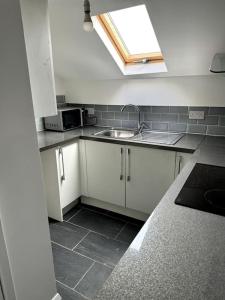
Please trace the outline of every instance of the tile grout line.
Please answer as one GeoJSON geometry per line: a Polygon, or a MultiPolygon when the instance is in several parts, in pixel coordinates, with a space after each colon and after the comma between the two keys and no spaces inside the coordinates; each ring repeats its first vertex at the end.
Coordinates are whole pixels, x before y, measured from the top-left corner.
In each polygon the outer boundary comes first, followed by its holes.
{"type": "Polygon", "coordinates": [[[72,248],[72,252],[85,238],[86,238],[90,232],[89,230],[86,235],[85,233],[85,236],[72,248]]]}
{"type": "Polygon", "coordinates": [[[62,220],[65,221],[69,221],[80,212],[84,209],[82,208],[81,207],[78,211],[67,220],[62,220]]]}
{"type": "Polygon", "coordinates": [[[74,253],[89,259],[96,263],[102,264],[103,265],[109,268],[114,269],[114,267],[117,266],[113,264],[111,265],[107,264],[97,260],[89,257],[76,251],[75,249],[73,252],[74,253]]]}
{"type": "MultiPolygon", "coordinates": [[[[133,223],[130,222],[123,219],[119,217],[115,217],[110,215],[106,213],[100,212],[93,209],[84,207],[84,208],[81,209],[86,210],[84,209],[97,213],[104,215],[110,218],[115,220],[119,220],[123,222],[126,222],[131,224],[139,226],[137,224],[133,223]]],[[[127,216],[127,217],[132,219],[132,217],[127,216]]],[[[146,221],[143,221],[144,224],[146,221]]],[[[141,221],[143,220],[138,220],[141,221]]]]}
{"type": "Polygon", "coordinates": [[[102,212],[94,210],[94,209],[84,207],[83,209],[85,210],[85,209],[89,211],[97,213],[97,214],[101,214],[115,220],[119,220],[125,222],[127,222],[121,218],[118,217],[118,218],[107,214],[107,213],[102,212]]]}
{"type": "Polygon", "coordinates": [[[112,266],[108,264],[106,264],[100,261],[94,259],[90,257],[80,253],[75,250],[73,250],[62,245],[53,241],[51,241],[52,243],[65,249],[80,256],[84,257],[94,262],[94,263],[98,263],[103,265],[109,268],[114,269],[115,265],[112,266]]]}
{"type": "Polygon", "coordinates": [[[107,238],[111,238],[112,240],[112,237],[110,237],[104,234],[100,233],[96,231],[94,231],[92,230],[77,224],[71,222],[65,221],[66,222],[70,224],[74,225],[78,227],[89,231],[90,234],[91,232],[102,236],[107,238]]]}
{"type": "Polygon", "coordinates": [[[73,252],[72,249],[69,248],[54,241],[51,241],[52,243],[58,246],[63,247],[63,248],[72,252],[73,252]]]}
{"type": "MultiPolygon", "coordinates": [[[[116,238],[100,233],[96,231],[94,231],[90,229],[84,227],[71,222],[65,221],[63,221],[67,223],[78,227],[89,231],[89,233],[93,233],[99,235],[108,239],[116,240],[114,239],[116,238]]],[[[127,224],[132,224],[130,225],[139,226],[137,225],[132,223],[126,222],[124,226],[127,224]]],[[[117,240],[116,241],[127,244],[129,243],[123,241],[117,240]]],[[[75,248],[81,241],[75,246],[73,247],[75,248]]]]}
{"type": "Polygon", "coordinates": [[[128,223],[125,223],[120,230],[115,236],[116,237],[112,238],[116,240],[119,235],[123,230],[124,228],[125,230],[125,228],[128,223]]]}
{"type": "Polygon", "coordinates": [[[74,287],[71,289],[75,290],[75,289],[84,278],[89,271],[90,271],[93,266],[94,266],[95,262],[94,261],[91,265],[83,275],[78,281],[74,287]]]}
{"type": "Polygon", "coordinates": [[[55,281],[59,283],[70,290],[74,292],[74,291],[83,297],[88,300],[89,300],[91,299],[87,297],[76,290],[75,290],[67,285],[58,280],[55,281]]]}
{"type": "MultiPolygon", "coordinates": [[[[71,219],[81,211],[84,210],[86,210],[97,213],[97,214],[101,214],[106,216],[110,218],[115,220],[119,220],[125,222],[135,225],[139,226],[135,223],[133,223],[125,220],[121,217],[122,218],[118,217],[112,216],[106,213],[98,211],[94,209],[92,209],[88,207],[81,207],[74,215],[67,220],[63,220],[66,222],[70,221],[71,219]]],[[[124,217],[128,217],[132,219],[132,217],[126,216],[124,217]]],[[[142,220],[137,219],[137,220],[142,221],[142,220]]],[[[143,221],[144,223],[146,222],[144,221],[143,221]]]]}

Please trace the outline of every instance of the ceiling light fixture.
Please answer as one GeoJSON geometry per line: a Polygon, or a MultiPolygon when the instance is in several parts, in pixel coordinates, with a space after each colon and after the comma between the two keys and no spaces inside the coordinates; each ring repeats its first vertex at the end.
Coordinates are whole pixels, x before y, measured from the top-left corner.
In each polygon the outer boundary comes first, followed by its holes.
{"type": "Polygon", "coordinates": [[[85,13],[83,27],[84,31],[89,32],[93,31],[93,25],[90,13],[90,4],[89,0],[84,0],[84,15],[85,13]]]}

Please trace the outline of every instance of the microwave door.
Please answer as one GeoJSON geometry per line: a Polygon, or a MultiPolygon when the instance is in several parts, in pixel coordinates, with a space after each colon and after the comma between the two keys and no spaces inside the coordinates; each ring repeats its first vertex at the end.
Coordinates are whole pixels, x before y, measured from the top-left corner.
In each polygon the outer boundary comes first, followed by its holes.
{"type": "Polygon", "coordinates": [[[80,110],[78,109],[73,109],[75,110],[71,110],[63,111],[62,114],[63,129],[66,130],[73,129],[71,128],[76,128],[81,126],[81,117],[80,110]]]}

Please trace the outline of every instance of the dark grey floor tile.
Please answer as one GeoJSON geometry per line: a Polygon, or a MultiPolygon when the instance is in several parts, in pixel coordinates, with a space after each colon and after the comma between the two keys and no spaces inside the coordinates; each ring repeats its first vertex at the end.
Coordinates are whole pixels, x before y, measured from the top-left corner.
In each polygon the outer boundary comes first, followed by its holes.
{"type": "Polygon", "coordinates": [[[82,208],[85,209],[85,208],[93,211],[105,214],[107,214],[109,211],[105,209],[89,205],[85,204],[82,204],[82,208]]]}
{"type": "Polygon", "coordinates": [[[119,232],[122,228],[124,226],[125,222],[110,217],[103,214],[88,210],[84,209],[82,209],[79,213],[72,218],[70,220],[71,223],[75,224],[99,233],[110,237],[115,237],[119,232]]]}
{"type": "Polygon", "coordinates": [[[56,284],[58,293],[59,293],[62,298],[62,300],[84,300],[87,298],[85,298],[79,294],[75,291],[72,290],[57,282],[56,284]]]}
{"type": "Polygon", "coordinates": [[[76,246],[76,245],[88,232],[88,230],[82,228],[72,224],[64,222],[57,222],[53,223],[50,223],[50,232],[51,240],[54,242],[64,246],[71,249],[76,246]]]}
{"type": "Polygon", "coordinates": [[[132,224],[137,224],[135,225],[143,226],[143,225],[145,222],[141,220],[135,219],[128,216],[122,215],[111,211],[107,211],[106,214],[112,217],[112,218],[119,219],[125,222],[128,222],[132,224]]]}
{"type": "Polygon", "coordinates": [[[93,259],[108,265],[112,266],[116,265],[124,253],[127,249],[129,245],[125,243],[111,239],[112,238],[105,237],[101,235],[91,232],[84,238],[74,250],[75,251],[79,253],[89,257],[93,259]]]}
{"type": "Polygon", "coordinates": [[[61,282],[72,288],[75,286],[80,279],[85,273],[91,265],[93,262],[92,260],[79,255],[71,251],[64,248],[53,243],[52,245],[53,255],[54,264],[56,279],[61,282]]]}
{"type": "Polygon", "coordinates": [[[64,215],[63,218],[64,220],[68,220],[79,211],[80,211],[82,207],[81,204],[79,204],[77,205],[64,215]]]}
{"type": "Polygon", "coordinates": [[[116,240],[123,241],[121,242],[131,243],[140,230],[141,228],[141,226],[139,226],[127,223],[125,226],[116,238],[116,240]]]}
{"type": "Polygon", "coordinates": [[[102,286],[103,284],[107,279],[111,273],[113,269],[99,263],[95,263],[82,280],[75,289],[75,290],[79,292],[87,297],[92,298],[102,286]]]}

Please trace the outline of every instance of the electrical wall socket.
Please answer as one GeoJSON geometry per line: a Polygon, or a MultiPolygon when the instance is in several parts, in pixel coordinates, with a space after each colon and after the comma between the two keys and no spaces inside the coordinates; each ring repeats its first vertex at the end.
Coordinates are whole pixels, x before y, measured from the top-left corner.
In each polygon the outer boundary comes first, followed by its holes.
{"type": "Polygon", "coordinates": [[[203,120],[205,116],[204,115],[204,111],[189,111],[189,119],[202,120],[203,120]]]}
{"type": "Polygon", "coordinates": [[[94,108],[87,108],[88,114],[89,115],[94,115],[94,108]]]}

